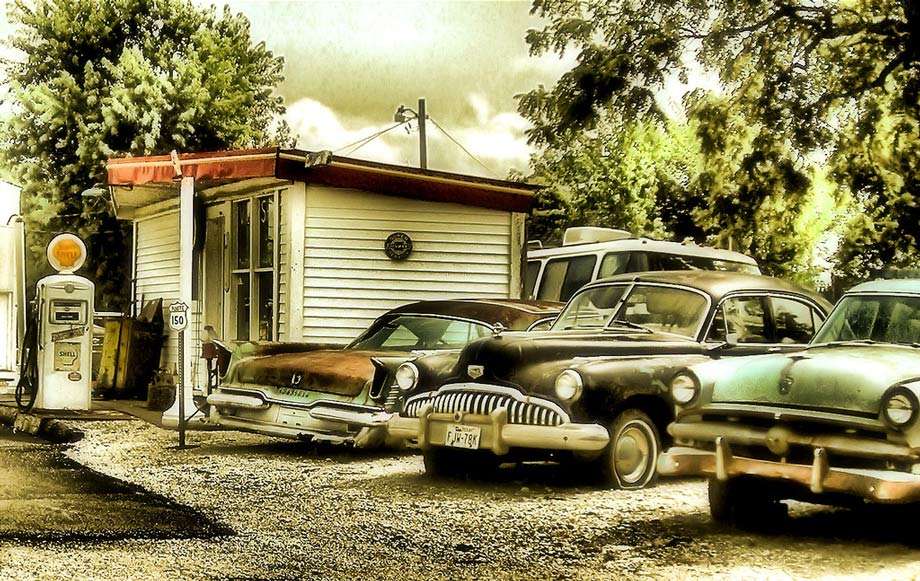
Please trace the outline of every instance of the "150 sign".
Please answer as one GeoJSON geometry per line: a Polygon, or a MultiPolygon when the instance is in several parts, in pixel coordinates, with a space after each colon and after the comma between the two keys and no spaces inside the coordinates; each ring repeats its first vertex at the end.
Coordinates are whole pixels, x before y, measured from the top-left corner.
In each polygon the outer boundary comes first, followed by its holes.
{"type": "Polygon", "coordinates": [[[184,331],[188,325],[188,305],[182,302],[177,302],[169,305],[169,312],[168,323],[171,330],[179,332],[184,331]]]}

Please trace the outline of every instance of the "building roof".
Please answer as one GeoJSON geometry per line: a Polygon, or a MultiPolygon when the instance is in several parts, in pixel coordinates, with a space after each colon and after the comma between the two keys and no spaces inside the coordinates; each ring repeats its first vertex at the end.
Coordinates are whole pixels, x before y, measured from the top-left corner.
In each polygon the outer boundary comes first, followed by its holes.
{"type": "Polygon", "coordinates": [[[295,149],[266,148],[178,154],[176,161],[169,155],[138,157],[112,158],[107,162],[108,184],[113,189],[115,203],[120,215],[128,218],[135,209],[177,198],[177,177],[195,177],[197,191],[243,183],[268,186],[296,181],[342,188],[351,188],[383,194],[431,201],[455,203],[515,212],[529,212],[537,186],[531,184],[374,162],[333,155],[329,152],[312,152],[295,149]]]}

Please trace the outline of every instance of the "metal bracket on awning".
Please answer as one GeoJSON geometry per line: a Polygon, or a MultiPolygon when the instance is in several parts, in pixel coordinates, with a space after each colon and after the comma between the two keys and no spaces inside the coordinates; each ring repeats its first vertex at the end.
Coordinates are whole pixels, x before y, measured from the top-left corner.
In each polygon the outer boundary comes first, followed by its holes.
{"type": "Polygon", "coordinates": [[[306,152],[304,156],[304,166],[308,168],[327,165],[332,161],[333,152],[326,150],[315,152],[306,152]]]}

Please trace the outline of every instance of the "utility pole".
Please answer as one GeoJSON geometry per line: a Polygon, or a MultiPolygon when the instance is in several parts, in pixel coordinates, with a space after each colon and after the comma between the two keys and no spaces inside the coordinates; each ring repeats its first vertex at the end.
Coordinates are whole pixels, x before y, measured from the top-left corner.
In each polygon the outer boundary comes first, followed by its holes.
{"type": "Polygon", "coordinates": [[[426,128],[426,121],[427,117],[426,110],[426,103],[425,98],[419,98],[418,105],[418,121],[420,146],[420,167],[423,169],[427,169],[427,151],[426,128]]]}
{"type": "Polygon", "coordinates": [[[415,119],[418,123],[420,144],[419,145],[419,160],[421,169],[427,169],[427,149],[426,126],[427,115],[426,110],[426,102],[424,98],[419,98],[417,112],[403,105],[399,106],[394,116],[394,121],[401,124],[415,119]]]}

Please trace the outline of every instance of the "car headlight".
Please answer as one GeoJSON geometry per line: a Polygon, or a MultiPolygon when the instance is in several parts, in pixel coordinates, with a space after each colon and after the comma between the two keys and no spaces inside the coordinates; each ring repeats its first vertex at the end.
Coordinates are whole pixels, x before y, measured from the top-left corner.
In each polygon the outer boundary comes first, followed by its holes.
{"type": "Polygon", "coordinates": [[[395,380],[400,390],[405,391],[409,391],[418,385],[419,373],[417,366],[410,362],[405,362],[398,367],[395,374],[395,380]]]}
{"type": "Polygon", "coordinates": [[[677,374],[672,380],[670,386],[670,390],[672,398],[678,405],[685,406],[692,402],[697,396],[700,390],[700,386],[698,381],[694,375],[689,372],[684,371],[677,374]]]}
{"type": "Polygon", "coordinates": [[[558,398],[563,401],[568,402],[577,400],[581,394],[583,386],[583,382],[579,373],[573,370],[569,369],[559,374],[555,382],[555,391],[558,398]]]}
{"type": "Polygon", "coordinates": [[[882,399],[881,411],[883,420],[892,428],[900,430],[904,429],[912,425],[916,421],[920,407],[917,396],[913,391],[903,386],[895,386],[887,391],[882,399]]]}

